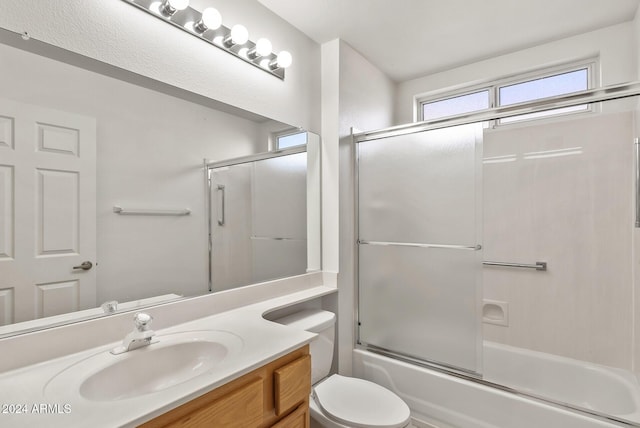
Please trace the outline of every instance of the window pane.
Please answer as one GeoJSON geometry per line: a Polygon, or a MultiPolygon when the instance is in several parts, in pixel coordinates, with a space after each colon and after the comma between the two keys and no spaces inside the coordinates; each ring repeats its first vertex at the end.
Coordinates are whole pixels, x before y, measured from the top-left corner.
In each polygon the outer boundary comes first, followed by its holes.
{"type": "Polygon", "coordinates": [[[300,133],[291,134],[277,137],[277,149],[284,149],[288,148],[307,144],[307,132],[298,132],[300,133]]]}
{"type": "Polygon", "coordinates": [[[422,104],[423,111],[422,120],[426,121],[453,115],[477,111],[489,108],[489,90],[482,91],[455,97],[422,104]]]}
{"type": "Polygon", "coordinates": [[[499,88],[499,105],[504,106],[558,95],[567,94],[588,89],[588,69],[584,68],[579,70],[528,81],[499,88]]]}

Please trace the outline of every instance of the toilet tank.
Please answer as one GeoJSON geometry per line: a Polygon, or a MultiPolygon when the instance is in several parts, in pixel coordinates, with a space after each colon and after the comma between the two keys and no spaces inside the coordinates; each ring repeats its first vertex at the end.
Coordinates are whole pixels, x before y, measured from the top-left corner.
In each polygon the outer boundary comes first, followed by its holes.
{"type": "Polygon", "coordinates": [[[317,309],[310,309],[308,310],[303,310],[273,321],[284,325],[319,334],[310,344],[310,348],[312,375],[312,384],[315,384],[329,375],[332,363],[335,338],[335,313],[317,309]]]}

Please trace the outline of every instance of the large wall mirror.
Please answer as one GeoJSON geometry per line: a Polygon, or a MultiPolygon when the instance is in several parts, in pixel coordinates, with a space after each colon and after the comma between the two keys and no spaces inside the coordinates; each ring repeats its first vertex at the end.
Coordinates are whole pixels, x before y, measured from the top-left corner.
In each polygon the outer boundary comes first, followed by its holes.
{"type": "Polygon", "coordinates": [[[90,60],[36,40],[22,40],[18,34],[0,30],[0,214],[0,336],[169,301],[320,269],[320,204],[319,137],[283,123],[207,99],[90,60]],[[278,151],[277,138],[291,134],[305,134],[305,143],[278,151]],[[246,240],[253,246],[246,253],[224,253],[224,245],[236,251],[246,240]],[[240,235],[232,231],[239,225],[245,228],[240,235]]]}

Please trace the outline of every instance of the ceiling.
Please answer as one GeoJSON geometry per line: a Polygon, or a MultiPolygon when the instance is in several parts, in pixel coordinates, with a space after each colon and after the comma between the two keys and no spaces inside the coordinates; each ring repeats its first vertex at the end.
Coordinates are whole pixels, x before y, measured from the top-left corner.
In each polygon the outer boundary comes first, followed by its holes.
{"type": "Polygon", "coordinates": [[[533,1],[513,0],[257,0],[320,44],[338,38],[344,40],[395,81],[399,82],[533,46],[615,24],[633,20],[640,0],[537,0],[533,1]]]}

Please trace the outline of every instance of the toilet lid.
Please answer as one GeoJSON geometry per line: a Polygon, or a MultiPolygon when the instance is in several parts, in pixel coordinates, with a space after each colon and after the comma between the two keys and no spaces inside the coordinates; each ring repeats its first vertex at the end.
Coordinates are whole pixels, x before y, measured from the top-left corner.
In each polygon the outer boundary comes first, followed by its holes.
{"type": "Polygon", "coordinates": [[[340,423],[350,426],[360,428],[374,427],[383,428],[397,428],[404,427],[410,420],[410,410],[404,401],[391,391],[379,385],[365,380],[337,375],[333,375],[314,387],[314,395],[317,402],[326,415],[340,423]]]}

